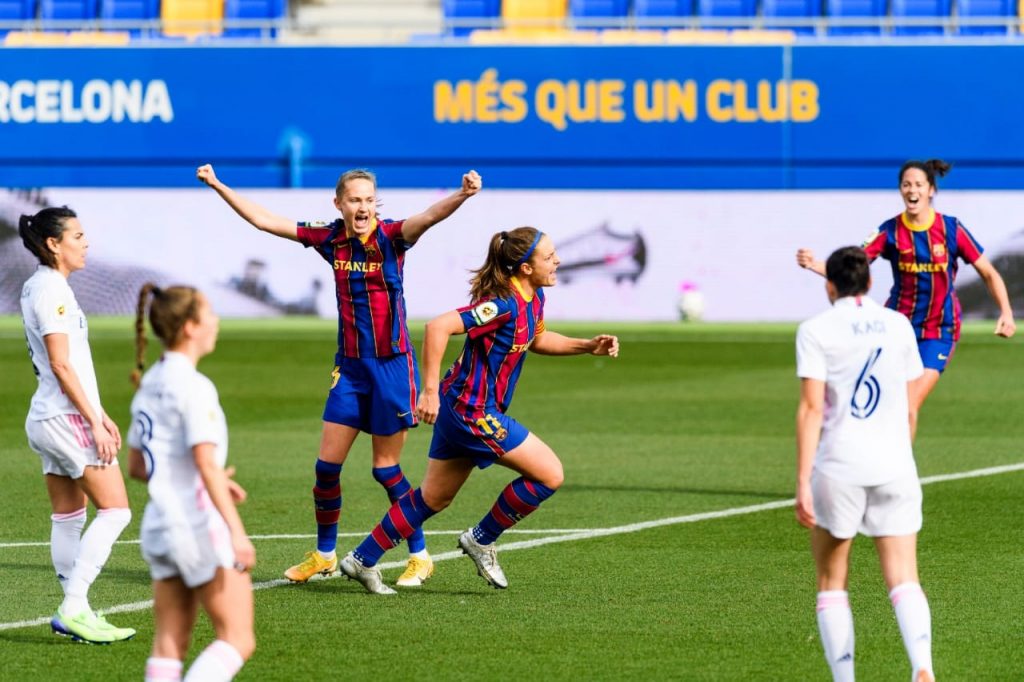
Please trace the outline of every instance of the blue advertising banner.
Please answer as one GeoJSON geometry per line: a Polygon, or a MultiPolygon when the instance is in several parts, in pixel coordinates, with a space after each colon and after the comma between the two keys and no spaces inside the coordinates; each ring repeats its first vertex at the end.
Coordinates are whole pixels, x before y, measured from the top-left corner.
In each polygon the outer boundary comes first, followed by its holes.
{"type": "Polygon", "coordinates": [[[849,47],[550,47],[226,48],[0,49],[0,186],[178,186],[191,184],[193,167],[207,161],[232,170],[226,179],[245,186],[331,185],[340,170],[356,165],[374,167],[390,186],[423,187],[454,183],[467,167],[480,169],[491,187],[620,188],[796,188],[893,186],[896,166],[908,157],[943,156],[959,163],[958,186],[1024,187],[1024,126],[1018,125],[1024,94],[1005,74],[1024,73],[1024,51],[1011,46],[849,47]]]}

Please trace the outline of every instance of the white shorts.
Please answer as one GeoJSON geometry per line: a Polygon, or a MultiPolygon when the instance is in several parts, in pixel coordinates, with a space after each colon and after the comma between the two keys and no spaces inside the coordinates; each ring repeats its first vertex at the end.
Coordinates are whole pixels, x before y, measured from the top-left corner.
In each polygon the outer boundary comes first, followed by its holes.
{"type": "Polygon", "coordinates": [[[236,560],[228,528],[218,514],[203,523],[197,524],[185,524],[179,527],[169,527],[153,528],[144,517],[140,535],[142,556],[150,566],[151,577],[154,581],[178,577],[190,588],[198,587],[212,581],[218,568],[232,569],[236,560]]]}
{"type": "Polygon", "coordinates": [[[79,414],[65,414],[42,420],[26,419],[25,428],[30,448],[41,456],[43,474],[53,474],[77,479],[82,477],[87,466],[119,466],[116,458],[109,464],[103,463],[99,458],[91,427],[87,421],[79,414]]]}
{"type": "Polygon", "coordinates": [[[913,474],[879,486],[860,486],[843,483],[815,471],[812,475],[811,484],[817,526],[826,530],[834,537],[840,539],[850,539],[859,532],[869,537],[904,536],[918,533],[922,526],[922,490],[918,477],[913,474]]]}

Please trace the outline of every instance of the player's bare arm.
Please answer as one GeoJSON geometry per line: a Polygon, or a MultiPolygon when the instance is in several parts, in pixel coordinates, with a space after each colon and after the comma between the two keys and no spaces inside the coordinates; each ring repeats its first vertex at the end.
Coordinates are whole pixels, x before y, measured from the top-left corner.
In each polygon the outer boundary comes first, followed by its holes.
{"type": "Polygon", "coordinates": [[[604,334],[588,339],[567,337],[556,332],[546,331],[536,336],[530,347],[531,351],[543,355],[569,355],[588,354],[617,357],[619,352],[619,343],[616,336],[604,334]]]}
{"type": "Polygon", "coordinates": [[[466,333],[465,326],[458,311],[450,311],[433,319],[426,324],[424,338],[422,367],[423,387],[417,402],[416,415],[418,419],[428,424],[435,423],[440,406],[439,395],[439,381],[441,364],[449,338],[453,335],[466,333]]]}
{"type": "Polygon", "coordinates": [[[411,243],[416,242],[429,228],[447,218],[469,198],[478,193],[482,187],[482,178],[475,170],[471,170],[462,176],[462,186],[459,190],[437,202],[421,213],[412,216],[405,220],[402,227],[402,235],[405,240],[411,243]]]}
{"type": "Polygon", "coordinates": [[[813,250],[802,248],[796,252],[796,261],[799,267],[813,271],[822,276],[825,276],[825,265],[823,261],[817,260],[814,257],[813,250]]]}
{"type": "Polygon", "coordinates": [[[999,307],[1000,312],[994,332],[998,336],[1009,338],[1015,334],[1016,327],[1006,285],[1002,277],[986,256],[982,255],[977,259],[973,265],[985,284],[992,298],[999,307]]]}
{"type": "Polygon", "coordinates": [[[815,520],[810,481],[815,454],[818,446],[823,418],[825,383],[821,380],[802,378],[801,383],[801,395],[796,418],[797,456],[796,517],[798,522],[809,529],[815,527],[815,520]]]}
{"type": "Polygon", "coordinates": [[[218,179],[211,164],[206,164],[197,168],[196,175],[197,179],[211,188],[241,217],[259,230],[295,241],[298,239],[296,221],[273,213],[261,206],[241,196],[218,179]]]}

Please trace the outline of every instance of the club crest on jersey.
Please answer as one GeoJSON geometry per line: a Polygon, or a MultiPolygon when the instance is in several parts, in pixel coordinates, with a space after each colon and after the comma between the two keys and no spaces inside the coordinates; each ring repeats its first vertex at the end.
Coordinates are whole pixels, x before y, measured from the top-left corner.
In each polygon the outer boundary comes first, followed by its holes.
{"type": "Polygon", "coordinates": [[[944,243],[936,243],[932,245],[932,252],[933,258],[938,259],[945,258],[946,254],[946,249],[944,243]]]}
{"type": "Polygon", "coordinates": [[[486,301],[476,306],[472,311],[473,319],[479,324],[484,324],[494,319],[498,313],[498,306],[492,301],[486,301]]]}
{"type": "Polygon", "coordinates": [[[63,317],[66,313],[66,309],[64,305],[59,305],[57,308],[56,312],[59,317],[63,317]]]}
{"type": "Polygon", "coordinates": [[[364,246],[367,258],[374,258],[378,257],[379,253],[378,249],[375,246],[369,245],[364,246]]]}

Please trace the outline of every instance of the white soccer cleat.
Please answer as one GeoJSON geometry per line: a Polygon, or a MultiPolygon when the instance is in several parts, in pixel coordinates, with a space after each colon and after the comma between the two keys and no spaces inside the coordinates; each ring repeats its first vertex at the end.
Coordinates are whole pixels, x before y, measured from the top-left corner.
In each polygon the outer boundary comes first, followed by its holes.
{"type": "Polygon", "coordinates": [[[339,565],[341,571],[350,579],[359,582],[370,594],[389,595],[397,594],[395,590],[387,586],[383,582],[379,568],[375,567],[366,567],[359,560],[355,558],[353,553],[349,552],[342,560],[339,565]]]}
{"type": "Polygon", "coordinates": [[[503,571],[497,561],[495,544],[483,545],[474,540],[472,528],[461,534],[458,540],[458,545],[464,553],[471,558],[476,565],[478,574],[486,580],[489,584],[498,589],[504,589],[508,587],[508,582],[503,571]]]}

